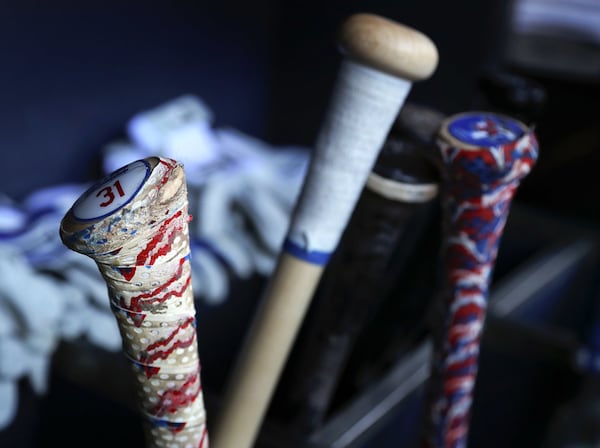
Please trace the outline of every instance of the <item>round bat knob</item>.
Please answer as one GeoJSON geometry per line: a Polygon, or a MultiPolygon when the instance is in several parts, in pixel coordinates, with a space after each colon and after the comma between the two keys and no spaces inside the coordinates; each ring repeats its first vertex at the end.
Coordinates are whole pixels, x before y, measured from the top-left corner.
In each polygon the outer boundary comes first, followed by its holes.
{"type": "MultiPolygon", "coordinates": [[[[486,190],[498,188],[502,185],[511,185],[529,173],[537,157],[537,144],[533,132],[518,120],[502,115],[483,112],[471,112],[456,115],[445,120],[440,129],[438,143],[445,161],[447,177],[456,183],[456,188],[466,189],[471,188],[486,190]]],[[[454,195],[458,192],[453,190],[454,195]]]]}
{"type": "Polygon", "coordinates": [[[422,80],[430,77],[438,65],[438,54],[435,44],[425,35],[411,28],[382,17],[370,14],[356,14],[347,19],[341,28],[339,40],[341,50],[346,56],[363,64],[395,76],[412,81],[422,80]]]}

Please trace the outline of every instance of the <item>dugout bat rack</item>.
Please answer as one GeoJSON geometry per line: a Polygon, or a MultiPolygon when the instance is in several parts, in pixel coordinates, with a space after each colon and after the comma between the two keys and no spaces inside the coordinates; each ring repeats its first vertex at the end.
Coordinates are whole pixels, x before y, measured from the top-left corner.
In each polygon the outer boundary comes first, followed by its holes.
{"type": "MultiPolygon", "coordinates": [[[[510,278],[498,286],[490,299],[491,305],[482,349],[492,347],[526,356],[543,357],[564,363],[571,363],[578,346],[577,339],[564,330],[550,331],[546,328],[527,325],[518,321],[519,308],[532,305],[529,300],[544,300],[544,294],[564,279],[560,275],[590,255],[590,247],[586,241],[576,240],[562,248],[544,253],[528,263],[519,274],[537,277],[535,283],[528,288],[520,288],[521,278],[510,278]],[[555,279],[548,279],[547,269],[557,270],[555,279]]],[[[361,447],[379,430],[408,408],[407,402],[419,395],[428,377],[428,362],[431,351],[430,342],[423,342],[411,353],[400,360],[394,368],[374,386],[355,399],[348,407],[332,418],[326,426],[311,436],[305,446],[313,448],[338,447],[361,447]]]]}
{"type": "MultiPolygon", "coordinates": [[[[516,206],[511,214],[499,260],[508,271],[492,286],[489,311],[482,346],[481,387],[476,390],[475,401],[483,401],[486,383],[495,381],[485,354],[489,352],[552,365],[567,371],[577,371],[574,363],[582,336],[568,324],[578,320],[597,294],[595,280],[600,270],[600,234],[583,225],[524,207],[516,206]],[[506,268],[525,253],[529,254],[511,269],[506,268]],[[523,245],[524,236],[529,240],[523,245]],[[516,249],[512,255],[505,254],[516,249]]],[[[431,345],[427,339],[403,354],[388,372],[334,413],[320,429],[304,438],[290,432],[278,422],[267,420],[259,439],[259,448],[273,448],[283,446],[302,448],[366,448],[390,446],[417,446],[420,408],[424,387],[428,377],[431,345]],[[389,445],[382,445],[386,433],[396,439],[389,445]]],[[[480,421],[475,414],[481,410],[481,406],[474,408],[474,425],[480,421]]],[[[478,432],[475,425],[473,431],[475,438],[478,432]]]]}

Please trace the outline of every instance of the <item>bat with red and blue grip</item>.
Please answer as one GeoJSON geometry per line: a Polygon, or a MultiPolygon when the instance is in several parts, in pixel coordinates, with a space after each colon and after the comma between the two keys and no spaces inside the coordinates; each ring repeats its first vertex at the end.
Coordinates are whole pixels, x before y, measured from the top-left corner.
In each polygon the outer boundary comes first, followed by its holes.
{"type": "Polygon", "coordinates": [[[453,116],[444,121],[440,129],[438,142],[443,162],[442,186],[441,193],[444,212],[444,240],[442,250],[442,270],[439,294],[443,317],[434,337],[434,353],[428,391],[426,427],[424,441],[424,447],[447,448],[461,448],[467,445],[470,413],[477,373],[481,339],[485,319],[490,283],[504,227],[508,217],[511,202],[521,181],[532,170],[538,155],[538,144],[534,132],[519,121],[505,116],[482,112],[472,112],[453,116]]]}
{"type": "Polygon", "coordinates": [[[181,447],[208,448],[208,437],[197,344],[196,309],[192,289],[188,225],[189,219],[186,177],[182,164],[172,159],[151,157],[130,163],[100,180],[80,196],[61,221],[60,236],[67,247],[94,260],[107,286],[109,302],[119,328],[123,344],[123,353],[130,362],[132,375],[137,391],[137,402],[144,426],[147,448],[181,447]]]}

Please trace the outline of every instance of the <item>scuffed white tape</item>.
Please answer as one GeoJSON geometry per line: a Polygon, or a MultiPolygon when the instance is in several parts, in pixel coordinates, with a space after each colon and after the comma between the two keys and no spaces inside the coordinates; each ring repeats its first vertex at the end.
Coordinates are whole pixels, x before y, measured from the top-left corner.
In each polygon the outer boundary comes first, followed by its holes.
{"type": "Polygon", "coordinates": [[[315,150],[302,192],[295,210],[288,236],[292,242],[307,251],[333,252],[349,219],[371,169],[398,112],[410,90],[412,84],[408,81],[380,72],[353,61],[345,61],[341,68],[329,111],[317,141],[315,150]]]}

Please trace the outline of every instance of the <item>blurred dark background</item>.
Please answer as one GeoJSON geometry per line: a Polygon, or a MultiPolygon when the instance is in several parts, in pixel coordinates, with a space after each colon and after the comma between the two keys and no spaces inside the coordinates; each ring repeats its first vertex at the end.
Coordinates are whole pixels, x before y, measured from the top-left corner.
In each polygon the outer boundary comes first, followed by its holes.
{"type": "MultiPolygon", "coordinates": [[[[167,2],[137,1],[40,1],[0,2],[0,149],[5,169],[0,184],[0,191],[18,201],[35,189],[59,183],[89,181],[97,176],[102,145],[124,133],[124,124],[133,114],[189,92],[198,95],[215,111],[216,124],[234,127],[273,144],[312,144],[324,113],[340,59],[335,44],[336,29],[344,18],[355,12],[373,12],[407,24],[429,35],[441,53],[439,67],[431,79],[415,85],[408,99],[449,114],[476,108],[493,109],[522,116],[529,124],[535,122],[541,149],[539,164],[518,193],[517,203],[543,212],[544,219],[535,221],[535,226],[549,226],[561,233],[564,227],[549,225],[552,220],[568,221],[569,233],[597,228],[600,206],[595,193],[600,191],[600,137],[600,71],[594,71],[600,57],[599,45],[563,29],[545,33],[526,33],[513,27],[515,2],[499,0],[452,3],[438,0],[304,1],[261,0],[250,2],[227,0],[216,2],[178,0],[167,2]],[[544,92],[543,98],[528,95],[533,87],[516,88],[502,76],[517,76],[544,92]],[[509,101],[502,88],[518,93],[509,101]]],[[[140,443],[130,411],[112,404],[105,391],[92,390],[56,373],[45,400],[23,394],[17,423],[3,448],[27,446],[22,435],[32,436],[31,425],[40,429],[32,446],[53,446],[59,432],[67,429],[73,416],[65,409],[81,409],[81,419],[97,420],[99,412],[109,413],[123,425],[115,429],[132,447],[140,443]]],[[[233,289],[235,308],[205,311],[206,332],[218,334],[217,323],[249,313],[254,302],[242,298],[260,289],[263,279],[256,279],[253,288],[233,289]]],[[[235,342],[204,341],[205,366],[220,357],[211,353],[221,343],[225,350],[234,351],[235,342]]],[[[537,232],[525,222],[510,240],[517,254],[528,235],[519,231],[537,232]]],[[[207,373],[207,387],[221,390],[223,374],[207,373]]],[[[112,442],[111,435],[99,430],[89,436],[105,446],[112,442]]],[[[569,373],[554,372],[540,388],[552,388],[551,382],[571,377],[569,373]]],[[[493,367],[506,366],[501,355],[490,362],[493,367]]],[[[393,440],[394,425],[380,436],[393,440]]],[[[573,317],[568,324],[576,328],[581,322],[573,317]]],[[[242,328],[229,337],[234,340],[244,332],[242,328]]],[[[522,367],[531,377],[534,366],[522,367]]],[[[382,439],[373,446],[383,447],[388,446],[382,439]]],[[[86,430],[95,427],[78,421],[86,430]]],[[[574,392],[561,389],[558,395],[574,392]]]]}
{"type": "MultiPolygon", "coordinates": [[[[0,49],[3,56],[0,77],[2,88],[0,143],[7,170],[0,185],[3,192],[19,200],[33,189],[62,182],[90,180],[101,147],[123,131],[124,123],[136,112],[153,107],[186,92],[197,94],[215,111],[216,124],[229,125],[273,143],[312,144],[329,98],[339,60],[334,37],[340,22],[351,13],[363,11],[377,13],[408,24],[428,34],[439,48],[440,65],[432,78],[414,86],[409,99],[449,114],[488,105],[479,101],[481,77],[486,73],[510,70],[540,82],[546,90],[547,101],[537,124],[544,150],[541,162],[567,160],[569,166],[560,166],[561,187],[552,190],[552,206],[593,214],[591,203],[569,193],[590,189],[597,152],[571,149],[567,138],[597,138],[598,73],[593,71],[599,55],[589,42],[564,48],[555,44],[562,39],[546,39],[546,47],[538,48],[511,32],[513,1],[464,2],[459,6],[436,0],[392,2],[388,0],[308,2],[263,0],[250,4],[234,0],[215,2],[174,1],[170,2],[93,2],[55,1],[50,3],[27,0],[0,6],[0,49]],[[590,61],[591,73],[578,74],[570,50],[591,48],[588,52],[581,51],[574,57],[590,61]],[[543,65],[544,60],[552,63],[549,69],[543,65]]],[[[557,183],[545,180],[540,189],[557,183]]]]}
{"type": "Polygon", "coordinates": [[[589,41],[581,45],[557,46],[565,39],[551,39],[540,49],[511,32],[513,1],[464,2],[459,6],[436,0],[392,2],[388,0],[311,2],[262,0],[249,4],[240,1],[198,2],[180,0],[171,2],[78,2],[70,1],[38,2],[28,0],[0,6],[0,49],[2,53],[0,127],[0,143],[7,170],[0,185],[2,191],[18,200],[35,188],[67,181],[90,180],[101,146],[122,132],[124,124],[135,112],[153,107],[186,92],[197,94],[216,112],[216,124],[229,125],[273,143],[312,144],[329,97],[339,60],[334,37],[340,22],[351,13],[363,11],[377,13],[408,24],[428,34],[439,48],[440,65],[432,78],[414,86],[409,99],[449,114],[489,104],[478,103],[481,76],[488,71],[512,70],[542,83],[548,98],[537,128],[544,145],[544,158],[567,160],[574,166],[560,168],[561,188],[551,192],[562,199],[551,204],[571,210],[577,206],[590,213],[588,201],[568,197],[569,182],[577,183],[577,190],[589,188],[593,174],[585,168],[599,156],[583,151],[557,149],[565,139],[576,137],[585,129],[591,138],[599,118],[594,106],[598,103],[597,53],[589,41]],[[580,74],[572,60],[575,47],[577,61],[588,60],[591,72],[580,74]]]}
{"type": "Polygon", "coordinates": [[[5,161],[14,168],[2,180],[2,191],[20,197],[34,188],[69,180],[88,180],[90,165],[105,142],[119,132],[133,114],[187,92],[198,94],[214,110],[218,124],[227,124],[271,142],[311,144],[325,108],[339,61],[334,37],[341,20],[354,12],[374,12],[411,25],[430,35],[439,48],[441,65],[433,78],[413,89],[412,99],[429,104],[449,113],[470,107],[477,77],[484,64],[503,61],[508,11],[507,3],[496,1],[484,6],[475,1],[467,2],[463,10],[439,1],[337,1],[321,2],[260,0],[250,3],[234,0],[215,2],[176,1],[170,2],[92,2],[56,1],[52,3],[27,1],[1,6],[2,83],[1,140],[5,161]],[[25,181],[22,175],[35,172],[25,181]]]}

